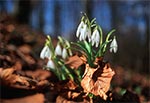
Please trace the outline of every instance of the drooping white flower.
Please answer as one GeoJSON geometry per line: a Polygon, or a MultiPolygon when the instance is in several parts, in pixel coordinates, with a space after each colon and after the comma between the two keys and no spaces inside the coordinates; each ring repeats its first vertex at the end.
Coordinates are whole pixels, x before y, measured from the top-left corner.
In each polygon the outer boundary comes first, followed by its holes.
{"type": "Polygon", "coordinates": [[[76,36],[79,37],[82,27],[83,29],[84,24],[84,23],[85,22],[81,21],[78,27],[76,32],[76,36]]]}
{"type": "Polygon", "coordinates": [[[48,46],[47,45],[45,46],[44,47],[41,52],[40,55],[41,60],[42,59],[47,58],[51,58],[51,52],[48,46]]]}
{"type": "Polygon", "coordinates": [[[84,24],[82,30],[81,28],[79,40],[81,41],[86,39],[87,31],[87,26],[88,25],[84,24]]]}
{"type": "Polygon", "coordinates": [[[88,33],[86,35],[88,38],[89,43],[91,40],[91,29],[89,28],[88,27],[86,32],[88,33]]]}
{"type": "Polygon", "coordinates": [[[62,58],[65,59],[68,57],[68,54],[66,49],[64,47],[62,53],[62,58]]]}
{"type": "Polygon", "coordinates": [[[110,52],[112,52],[116,53],[118,49],[117,40],[116,42],[116,37],[114,37],[113,40],[110,45],[110,52]]]}
{"type": "Polygon", "coordinates": [[[92,34],[91,38],[92,46],[94,46],[94,43],[96,47],[98,47],[100,39],[99,31],[97,29],[95,30],[94,31],[92,34]]]}
{"type": "Polygon", "coordinates": [[[54,63],[50,58],[47,63],[47,67],[54,69],[55,68],[55,64],[54,63]]]}
{"type": "Polygon", "coordinates": [[[77,29],[76,35],[79,39],[80,41],[85,40],[86,40],[87,36],[90,42],[91,34],[91,29],[86,25],[88,24],[85,24],[82,20],[77,29]]]}
{"type": "Polygon", "coordinates": [[[68,52],[69,56],[72,56],[72,52],[70,48],[70,44],[66,39],[65,43],[68,48],[68,52]]]}
{"type": "Polygon", "coordinates": [[[62,52],[62,51],[61,47],[59,43],[57,43],[57,45],[55,49],[55,54],[61,56],[62,52]]]}

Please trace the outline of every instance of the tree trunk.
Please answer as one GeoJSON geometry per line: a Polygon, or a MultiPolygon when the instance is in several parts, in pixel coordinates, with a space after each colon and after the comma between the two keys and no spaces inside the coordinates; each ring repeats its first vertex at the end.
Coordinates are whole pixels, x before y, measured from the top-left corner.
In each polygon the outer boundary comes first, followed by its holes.
{"type": "MultiPolygon", "coordinates": [[[[149,57],[150,42],[149,39],[150,41],[150,36],[149,38],[150,32],[149,31],[150,25],[150,21],[149,20],[150,16],[147,14],[149,14],[147,10],[147,13],[145,9],[145,11],[144,16],[146,24],[146,28],[145,41],[144,48],[145,50],[144,51],[143,64],[143,72],[148,73],[150,73],[149,68],[149,64],[150,64],[149,59],[150,55],[149,57]]],[[[145,2],[148,3],[148,4],[144,4],[147,6],[145,6],[148,11],[148,7],[149,9],[148,5],[149,6],[149,2],[145,2]]]]}
{"type": "Polygon", "coordinates": [[[31,1],[29,0],[22,0],[24,1],[20,0],[18,2],[18,6],[17,19],[19,23],[24,24],[29,24],[30,14],[32,8],[31,3],[31,1]]]}

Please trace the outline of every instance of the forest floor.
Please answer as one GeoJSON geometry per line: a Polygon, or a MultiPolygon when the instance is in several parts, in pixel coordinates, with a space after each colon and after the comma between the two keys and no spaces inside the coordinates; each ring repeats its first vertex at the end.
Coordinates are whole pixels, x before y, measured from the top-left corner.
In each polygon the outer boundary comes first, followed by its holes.
{"type": "MultiPolygon", "coordinates": [[[[59,93],[64,91],[60,90],[62,85],[63,86],[65,85],[57,82],[58,81],[56,77],[52,72],[45,70],[42,69],[42,68],[46,61],[42,61],[39,57],[40,52],[45,42],[45,40],[46,36],[41,33],[31,30],[28,26],[24,25],[20,25],[16,23],[7,16],[5,17],[1,17],[0,20],[0,56],[0,81],[1,79],[0,86],[0,102],[3,103],[51,103],[56,102],[56,97],[58,100],[59,94],[59,93]]],[[[120,66],[114,66],[115,74],[111,83],[111,87],[109,92],[108,95],[111,95],[110,101],[119,103],[123,102],[124,103],[150,103],[150,79],[148,73],[147,75],[143,75],[139,73],[127,70],[120,66]]],[[[56,41],[54,38],[53,42],[56,43],[56,41]]],[[[62,102],[66,103],[70,102],[64,101],[62,102]]],[[[109,101],[104,101],[102,101],[106,103],[109,101]]],[[[100,100],[99,103],[101,102],[100,100]]]]}

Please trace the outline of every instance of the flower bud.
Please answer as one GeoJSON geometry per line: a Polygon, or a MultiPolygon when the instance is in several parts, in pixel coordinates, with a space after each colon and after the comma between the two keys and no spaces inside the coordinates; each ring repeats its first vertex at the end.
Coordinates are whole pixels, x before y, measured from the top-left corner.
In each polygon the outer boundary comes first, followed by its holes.
{"type": "Polygon", "coordinates": [[[94,46],[94,43],[96,47],[98,47],[100,39],[100,35],[98,30],[97,29],[95,30],[94,31],[92,34],[91,38],[92,46],[94,46]]]}
{"type": "Polygon", "coordinates": [[[118,48],[117,41],[116,42],[116,37],[114,37],[113,40],[110,45],[110,52],[112,52],[116,53],[118,48]]]}
{"type": "Polygon", "coordinates": [[[51,58],[51,52],[48,46],[47,45],[45,46],[44,47],[41,52],[40,55],[41,60],[42,59],[47,58],[51,58]]]}
{"type": "Polygon", "coordinates": [[[54,63],[50,58],[47,63],[47,67],[54,69],[55,68],[55,64],[54,63]]]}
{"type": "Polygon", "coordinates": [[[62,50],[60,44],[58,43],[55,49],[55,54],[61,56],[62,52],[62,50]]]}
{"type": "Polygon", "coordinates": [[[84,26],[84,22],[82,21],[81,21],[77,29],[76,36],[79,37],[82,27],[84,26]]]}
{"type": "Polygon", "coordinates": [[[64,47],[62,53],[62,58],[65,59],[68,57],[67,51],[64,47]]]}

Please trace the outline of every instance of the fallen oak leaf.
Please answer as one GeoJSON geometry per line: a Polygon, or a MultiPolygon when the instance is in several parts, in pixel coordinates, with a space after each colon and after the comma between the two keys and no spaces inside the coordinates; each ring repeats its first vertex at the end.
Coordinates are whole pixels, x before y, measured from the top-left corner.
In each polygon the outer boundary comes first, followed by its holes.
{"type": "Polygon", "coordinates": [[[12,86],[16,83],[19,83],[23,85],[29,86],[29,84],[26,80],[25,78],[18,76],[20,75],[13,74],[15,71],[16,70],[12,68],[9,68],[5,69],[2,71],[0,76],[2,80],[2,84],[3,83],[6,85],[12,86]]]}
{"type": "Polygon", "coordinates": [[[23,45],[19,47],[18,48],[19,51],[25,54],[30,54],[31,52],[31,47],[30,46],[25,44],[26,45],[23,45]]]}
{"type": "Polygon", "coordinates": [[[71,90],[75,90],[77,87],[77,85],[74,81],[70,80],[69,80],[66,85],[66,87],[67,87],[71,90]]]}
{"type": "Polygon", "coordinates": [[[74,55],[74,56],[69,57],[67,61],[64,63],[69,66],[73,69],[78,69],[78,67],[79,67],[86,62],[86,59],[83,57],[79,57],[78,55],[74,55]]]}
{"type": "Polygon", "coordinates": [[[41,80],[45,80],[51,76],[52,76],[52,73],[46,70],[38,69],[35,71],[25,71],[26,76],[32,77],[34,79],[41,80]]]}
{"type": "Polygon", "coordinates": [[[7,45],[7,49],[10,51],[12,51],[16,53],[22,60],[29,64],[35,64],[36,62],[36,60],[31,56],[29,52],[31,51],[29,50],[22,50],[25,48],[31,49],[28,47],[24,47],[23,49],[23,47],[19,49],[15,46],[13,45],[7,45]]]}
{"type": "MultiPolygon", "coordinates": [[[[82,80],[81,81],[81,85],[84,90],[84,92],[89,93],[91,93],[95,95],[95,96],[99,96],[98,95],[105,100],[107,99],[107,97],[106,93],[109,89],[110,85],[110,82],[112,78],[115,73],[110,67],[108,63],[105,63],[101,61],[103,60],[99,60],[98,62],[97,60],[98,64],[96,68],[92,68],[88,65],[90,64],[86,64],[86,66],[84,76],[82,80]]],[[[95,64],[97,64],[96,62],[95,64]]]]}
{"type": "Polygon", "coordinates": [[[15,62],[14,67],[13,65],[14,70],[21,70],[22,69],[22,65],[20,61],[19,60],[15,62]]]}
{"type": "Polygon", "coordinates": [[[17,74],[16,75],[16,70],[13,68],[9,68],[2,70],[2,71],[0,75],[2,83],[2,85],[6,85],[12,87],[18,88],[29,89],[34,89],[38,81],[27,77],[21,76],[17,74]]]}
{"type": "Polygon", "coordinates": [[[33,95],[32,95],[20,98],[8,99],[0,99],[1,102],[4,103],[44,103],[45,99],[44,95],[42,93],[38,93],[33,95]]]}

